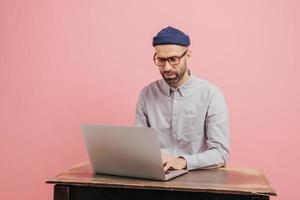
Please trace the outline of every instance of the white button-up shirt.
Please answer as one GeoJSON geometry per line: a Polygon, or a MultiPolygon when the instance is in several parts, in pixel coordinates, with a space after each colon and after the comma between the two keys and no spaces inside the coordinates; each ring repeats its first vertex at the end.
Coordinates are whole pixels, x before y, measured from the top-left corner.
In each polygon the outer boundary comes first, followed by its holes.
{"type": "Polygon", "coordinates": [[[219,88],[205,80],[197,78],[192,73],[188,80],[177,89],[171,87],[162,79],[154,82],[145,87],[141,92],[136,107],[136,126],[141,127],[151,127],[157,131],[161,149],[175,156],[182,156],[187,162],[187,170],[203,168],[213,168],[225,166],[229,156],[229,139],[228,112],[224,97],[219,88]]]}

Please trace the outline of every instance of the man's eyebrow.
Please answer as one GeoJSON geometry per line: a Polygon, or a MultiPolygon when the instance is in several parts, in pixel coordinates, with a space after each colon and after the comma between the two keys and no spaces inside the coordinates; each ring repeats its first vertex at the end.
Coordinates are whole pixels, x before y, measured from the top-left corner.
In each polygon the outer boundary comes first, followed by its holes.
{"type": "Polygon", "coordinates": [[[157,55],[156,53],[156,58],[166,58],[175,57],[179,57],[179,55],[173,55],[166,57],[161,57],[157,56],[157,55]]]}

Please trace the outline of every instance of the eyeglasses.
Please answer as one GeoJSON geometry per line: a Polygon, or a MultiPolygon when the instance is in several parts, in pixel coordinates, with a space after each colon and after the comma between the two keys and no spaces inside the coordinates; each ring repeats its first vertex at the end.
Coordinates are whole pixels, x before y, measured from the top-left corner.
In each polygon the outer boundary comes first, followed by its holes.
{"type": "Polygon", "coordinates": [[[165,66],[167,60],[168,62],[171,66],[173,66],[178,65],[180,62],[181,58],[185,56],[187,54],[188,50],[187,50],[180,56],[174,56],[166,58],[162,58],[156,57],[156,52],[153,57],[154,62],[158,67],[162,67],[165,66]]]}

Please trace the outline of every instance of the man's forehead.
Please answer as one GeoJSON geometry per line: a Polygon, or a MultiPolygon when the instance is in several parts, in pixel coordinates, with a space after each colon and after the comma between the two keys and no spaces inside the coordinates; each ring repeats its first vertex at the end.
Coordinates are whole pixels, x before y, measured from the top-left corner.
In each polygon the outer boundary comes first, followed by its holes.
{"type": "Polygon", "coordinates": [[[176,55],[180,54],[188,48],[183,46],[170,44],[171,45],[159,45],[155,46],[155,51],[157,55],[163,56],[176,55]]]}

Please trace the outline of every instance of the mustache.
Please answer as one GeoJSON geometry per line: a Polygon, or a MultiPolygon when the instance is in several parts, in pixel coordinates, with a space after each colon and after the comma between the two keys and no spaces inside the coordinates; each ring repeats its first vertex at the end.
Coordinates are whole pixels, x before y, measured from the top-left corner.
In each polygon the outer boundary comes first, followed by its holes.
{"type": "Polygon", "coordinates": [[[177,73],[175,72],[170,71],[166,71],[162,73],[164,74],[162,75],[177,75],[177,73]]]}

